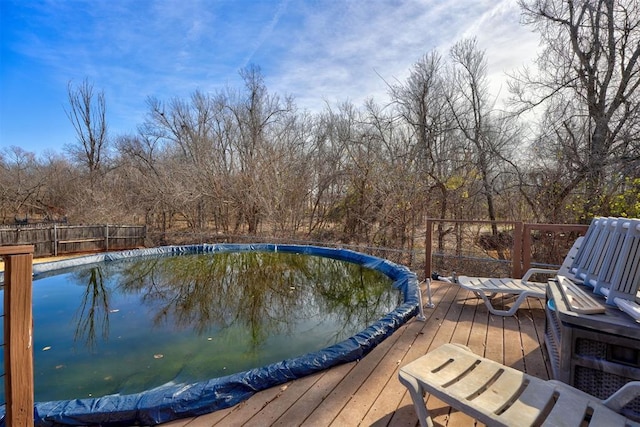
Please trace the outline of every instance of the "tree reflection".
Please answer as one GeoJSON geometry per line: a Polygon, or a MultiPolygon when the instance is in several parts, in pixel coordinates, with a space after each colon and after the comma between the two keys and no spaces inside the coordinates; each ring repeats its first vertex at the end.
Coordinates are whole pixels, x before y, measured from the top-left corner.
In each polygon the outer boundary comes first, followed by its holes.
{"type": "Polygon", "coordinates": [[[350,331],[361,330],[379,318],[382,314],[386,314],[382,309],[387,308],[389,312],[401,302],[401,295],[397,292],[390,292],[390,282],[379,272],[365,267],[359,264],[349,264],[345,262],[338,262],[330,264],[319,263],[313,274],[316,279],[314,290],[315,300],[319,303],[318,312],[328,313],[340,319],[342,329],[335,332],[336,339],[346,337],[350,331]]]}
{"type": "Polygon", "coordinates": [[[98,328],[102,330],[102,336],[106,341],[109,331],[109,298],[110,294],[106,285],[103,268],[101,267],[91,267],[93,268],[74,273],[75,278],[78,283],[86,283],[86,290],[82,298],[81,303],[74,317],[77,321],[74,337],[75,342],[84,341],[89,349],[95,348],[98,328]]]}
{"type": "Polygon", "coordinates": [[[256,351],[271,336],[277,334],[290,334],[299,322],[311,320],[320,324],[329,319],[336,319],[343,329],[334,334],[345,339],[347,331],[359,330],[394,308],[400,300],[400,294],[390,288],[391,280],[381,273],[359,265],[327,258],[305,255],[250,251],[137,259],[97,266],[75,276],[88,285],[79,311],[76,339],[84,337],[90,346],[95,345],[96,331],[100,325],[104,339],[108,336],[109,304],[109,292],[106,283],[110,280],[112,291],[139,295],[143,306],[150,313],[156,326],[169,325],[180,330],[195,330],[199,335],[242,325],[250,338],[251,351],[256,351]]]}

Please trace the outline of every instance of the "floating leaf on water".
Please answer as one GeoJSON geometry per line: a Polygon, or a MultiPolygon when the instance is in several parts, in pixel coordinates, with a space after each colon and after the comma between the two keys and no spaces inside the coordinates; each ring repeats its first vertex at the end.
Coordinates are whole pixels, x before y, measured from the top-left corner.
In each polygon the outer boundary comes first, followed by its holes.
{"type": "Polygon", "coordinates": [[[53,347],[49,346],[45,346],[42,350],[43,351],[47,351],[51,349],[53,347]]]}
{"type": "Polygon", "coordinates": [[[154,354],[153,358],[154,357],[156,359],[160,359],[164,357],[163,354],[154,354]]]}

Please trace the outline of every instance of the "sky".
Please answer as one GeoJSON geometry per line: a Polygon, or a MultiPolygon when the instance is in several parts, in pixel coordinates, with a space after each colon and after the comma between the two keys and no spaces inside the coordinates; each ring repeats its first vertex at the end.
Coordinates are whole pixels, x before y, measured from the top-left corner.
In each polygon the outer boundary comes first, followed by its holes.
{"type": "Polygon", "coordinates": [[[316,112],[344,101],[360,106],[370,97],[382,105],[388,102],[388,85],[405,81],[415,63],[435,48],[444,56],[454,43],[464,38],[476,37],[480,48],[486,51],[492,92],[497,99],[507,95],[506,74],[524,66],[532,66],[539,44],[537,35],[520,23],[520,11],[515,0],[108,0],[0,0],[0,149],[15,146],[37,154],[64,153],[64,146],[76,142],[76,135],[68,116],[68,84],[77,85],[86,79],[105,95],[107,124],[110,138],[135,133],[148,111],[146,101],[150,96],[165,101],[177,98],[186,99],[197,90],[209,93],[243,86],[239,71],[249,65],[260,66],[269,93],[292,97],[299,109],[316,112]]]}

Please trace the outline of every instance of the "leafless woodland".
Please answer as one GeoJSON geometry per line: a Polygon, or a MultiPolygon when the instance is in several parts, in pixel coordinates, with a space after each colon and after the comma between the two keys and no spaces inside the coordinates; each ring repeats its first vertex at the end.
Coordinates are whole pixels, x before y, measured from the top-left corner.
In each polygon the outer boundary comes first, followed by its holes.
{"type": "MultiPolygon", "coordinates": [[[[510,220],[556,223],[585,223],[594,215],[640,216],[640,4],[631,0],[521,0],[523,23],[539,33],[544,48],[534,68],[514,70],[508,78],[509,96],[504,106],[490,90],[486,67],[490,60],[474,39],[462,39],[447,51],[432,50],[417,59],[405,81],[388,82],[388,98],[355,105],[349,101],[319,106],[317,111],[301,111],[292,96],[270,92],[258,64],[240,70],[244,85],[210,93],[195,91],[189,98],[147,99],[147,110],[136,131],[119,136],[108,133],[108,101],[89,80],[68,86],[67,116],[78,137],[59,152],[31,153],[8,143],[0,151],[0,222],[63,221],[73,224],[114,223],[146,225],[150,233],[162,236],[184,231],[222,235],[269,236],[362,244],[403,249],[413,245],[427,218],[510,220]]],[[[495,225],[491,233],[497,237],[501,231],[495,225]]]]}

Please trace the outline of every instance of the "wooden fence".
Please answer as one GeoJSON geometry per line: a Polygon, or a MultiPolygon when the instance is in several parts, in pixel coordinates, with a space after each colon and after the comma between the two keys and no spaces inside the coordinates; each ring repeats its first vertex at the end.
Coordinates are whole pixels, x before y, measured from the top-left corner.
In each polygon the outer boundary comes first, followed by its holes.
{"type": "Polygon", "coordinates": [[[146,226],[118,225],[70,225],[48,224],[32,224],[34,225],[0,226],[0,246],[29,244],[34,246],[34,257],[55,256],[73,253],[97,252],[138,248],[144,246],[146,235],[146,226]]]}

